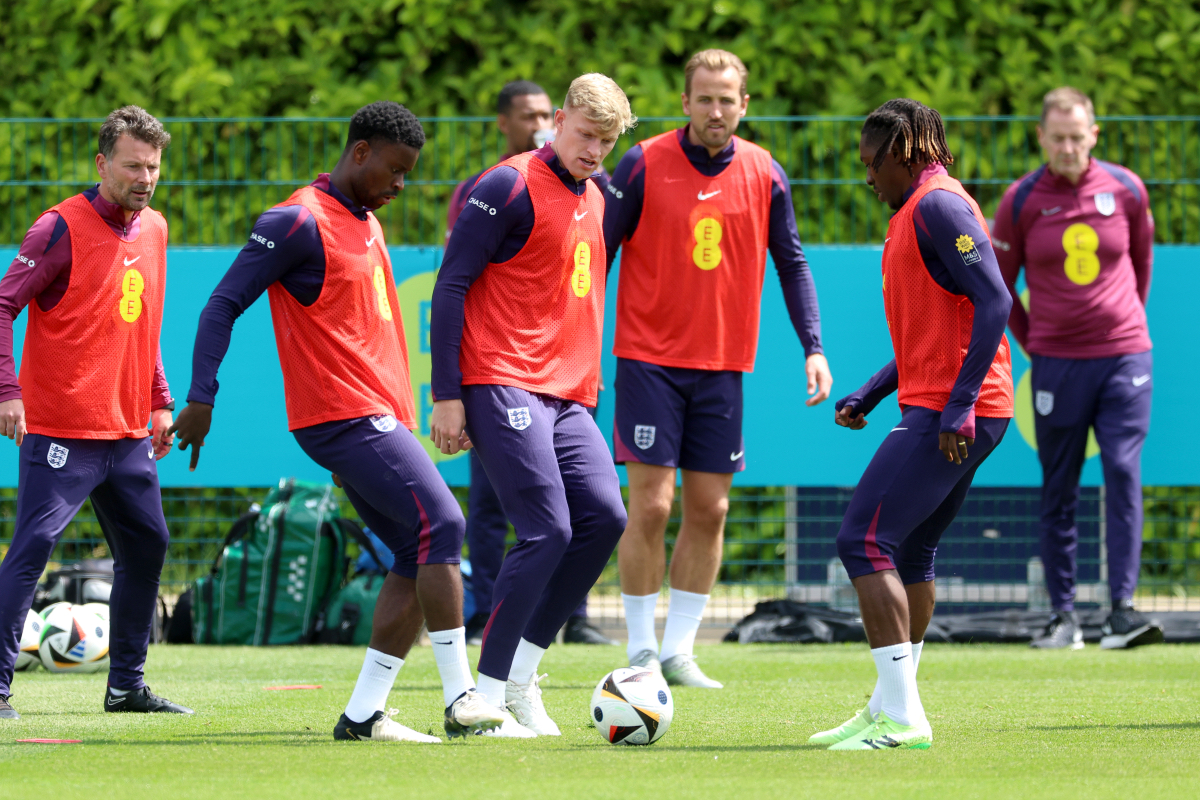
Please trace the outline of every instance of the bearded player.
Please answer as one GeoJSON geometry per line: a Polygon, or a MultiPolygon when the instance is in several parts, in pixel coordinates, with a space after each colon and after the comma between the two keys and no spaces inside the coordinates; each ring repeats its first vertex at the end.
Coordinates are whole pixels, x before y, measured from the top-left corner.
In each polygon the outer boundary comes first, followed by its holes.
{"type": "Polygon", "coordinates": [[[1146,185],[1127,168],[1091,158],[1099,131],[1090,98],[1075,89],[1064,86],[1045,95],[1038,136],[1048,162],[1010,186],[997,210],[994,240],[1001,268],[1014,300],[1009,326],[1030,357],[1038,455],[1043,471],[1040,531],[1042,560],[1053,613],[1044,631],[1030,644],[1041,649],[1082,649],[1082,629],[1074,608],[1078,532],[1075,519],[1090,427],[1099,445],[1105,488],[1106,541],[1111,612],[1103,625],[1102,649],[1120,649],[1163,641],[1163,629],[1132,607],[1141,563],[1143,512],[1140,459],[1150,420],[1153,362],[1145,308],[1151,281],[1154,227],[1146,185]],[[1024,265],[1030,301],[1029,311],[1017,300],[1016,281],[1024,265]]]}
{"type": "Polygon", "coordinates": [[[480,178],[455,226],[434,290],[431,323],[434,404],[430,438],[447,455],[461,450],[466,430],[516,532],[517,544],[507,553],[497,579],[479,663],[479,690],[493,706],[505,704],[515,714],[494,735],[525,738],[560,733],[542,703],[537,670],[546,648],[598,578],[627,522],[616,473],[604,439],[587,411],[597,400],[604,291],[603,195],[590,178],[633,119],[626,96],[613,80],[596,73],[575,78],[555,119],[556,139],[541,149],[509,159],[480,178]]]}
{"type": "Polygon", "coordinates": [[[192,713],[189,709],[153,694],[142,680],[168,536],[155,461],[170,453],[173,402],[163,371],[159,346],[166,276],[167,222],[149,206],[159,177],[162,150],[171,140],[159,121],[136,105],[112,111],[100,128],[96,163],[101,183],[52,207],[33,224],[0,287],[0,430],[20,447],[17,511],[12,543],[0,567],[0,719],[19,718],[8,699],[22,629],[38,581],[60,536],[87,498],[91,499],[114,561],[109,675],[104,711],[192,713]],[[27,305],[29,312],[20,376],[15,378],[12,355],[12,322],[27,305]]]}
{"type": "Polygon", "coordinates": [[[932,732],[918,694],[916,674],[924,637],[935,603],[934,560],[938,540],[959,511],[978,468],[1000,442],[1014,411],[1009,347],[1003,332],[1011,305],[978,205],[944,167],[953,162],[939,112],[910,99],[896,99],[883,104],[866,119],[860,139],[860,156],[867,169],[867,182],[893,210],[883,254],[883,297],[895,358],[856,392],[836,403],[836,424],[858,431],[867,425],[866,416],[886,397],[896,390],[903,417],[883,441],[856,488],[837,538],[838,551],[855,588],[879,680],[868,705],[844,725],[814,735],[809,741],[839,750],[926,749],[932,745],[932,732]]]}
{"type": "Polygon", "coordinates": [[[617,361],[614,437],[615,460],[626,465],[629,487],[629,523],[618,550],[630,665],[660,669],[670,684],[722,688],[696,665],[692,646],[722,559],[723,532],[733,474],[744,469],[742,375],[754,368],[767,252],[771,252],[793,326],[804,349],[810,407],[827,399],[832,381],[822,349],[816,292],[798,236],[788,178],[766,150],[734,135],[748,107],[747,68],[734,53],[712,49],[695,54],[685,66],[684,112],[689,114],[689,125],[642,142],[623,155],[606,197],[605,232],[609,264],[622,246],[614,351],[617,361]],[[677,470],[682,470],[682,521],[670,565],[670,601],[661,650],[655,637],[655,610],[666,571],[664,536],[674,497],[677,470]]]}
{"type": "Polygon", "coordinates": [[[266,291],[269,296],[283,376],[289,427],[301,448],[319,465],[337,475],[355,510],[396,556],[375,605],[371,639],[356,686],[334,732],[334,739],[436,743],[440,740],[397,723],[385,704],[406,656],[426,621],[443,687],[446,733],[452,737],[500,725],[505,716],[476,693],[466,656],[459,563],[464,530],[462,511],[414,434],[415,418],[404,333],[390,260],[374,210],[394,200],[417,161],[426,137],[417,118],[402,105],[382,100],[359,109],[350,121],[347,143],[336,167],[258,218],[249,240],[211,296],[198,325],[188,403],[172,430],[180,433],[180,449],[192,446],[191,467],[194,471],[211,424],[218,369],[227,351],[234,321],[266,291]]]}

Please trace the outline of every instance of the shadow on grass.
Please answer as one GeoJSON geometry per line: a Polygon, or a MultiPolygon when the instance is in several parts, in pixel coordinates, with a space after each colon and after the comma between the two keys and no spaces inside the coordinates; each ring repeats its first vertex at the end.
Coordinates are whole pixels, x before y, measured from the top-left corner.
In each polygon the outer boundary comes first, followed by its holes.
{"type": "MultiPolygon", "coordinates": [[[[703,753],[738,752],[789,752],[827,750],[828,746],[799,743],[788,744],[784,743],[771,745],[697,745],[675,746],[656,744],[648,748],[634,746],[610,748],[614,751],[635,753],[642,752],[655,752],[668,751],[672,753],[681,754],[691,752],[703,753]]],[[[579,743],[571,747],[576,750],[592,750],[595,746],[579,743]]]]}

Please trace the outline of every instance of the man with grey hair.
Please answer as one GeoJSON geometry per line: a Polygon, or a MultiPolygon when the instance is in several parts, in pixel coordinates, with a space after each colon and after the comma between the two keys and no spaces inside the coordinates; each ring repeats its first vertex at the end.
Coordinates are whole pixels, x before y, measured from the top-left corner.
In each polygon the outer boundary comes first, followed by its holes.
{"type": "Polygon", "coordinates": [[[168,536],[155,462],[170,453],[173,402],[163,371],[159,346],[166,273],[167,223],[149,204],[158,181],[162,150],[171,140],[159,121],[136,105],[112,111],[100,128],[96,165],[101,183],[52,207],[33,224],[0,286],[0,431],[20,447],[17,511],[12,544],[0,567],[0,719],[19,718],[8,700],[19,641],[38,579],[66,526],[90,496],[115,562],[111,599],[110,666],[104,711],[192,713],[189,709],[153,694],[142,678],[168,536]],[[29,312],[20,376],[15,374],[12,350],[12,322],[27,305],[29,312]]]}
{"type": "Polygon", "coordinates": [[[1031,388],[1038,453],[1044,477],[1041,510],[1041,552],[1053,613],[1047,627],[1031,644],[1040,649],[1083,648],[1082,632],[1074,607],[1078,534],[1075,521],[1081,474],[1092,428],[1099,447],[1106,490],[1105,507],[1111,612],[1103,627],[1102,649],[1117,649],[1163,641],[1162,628],[1132,608],[1139,573],[1143,511],[1139,458],[1149,425],[1152,383],[1152,356],[1145,309],[1150,286],[1154,227],[1146,186],[1130,169],[1091,157],[1099,132],[1091,100],[1076,88],[1061,87],[1046,94],[1037,133],[1048,162],[1009,187],[997,211],[992,239],[1002,273],[1014,299],[1008,325],[1031,360],[1031,388]],[[1023,266],[1029,295],[1028,308],[1021,303],[1015,283],[1023,266]]]}

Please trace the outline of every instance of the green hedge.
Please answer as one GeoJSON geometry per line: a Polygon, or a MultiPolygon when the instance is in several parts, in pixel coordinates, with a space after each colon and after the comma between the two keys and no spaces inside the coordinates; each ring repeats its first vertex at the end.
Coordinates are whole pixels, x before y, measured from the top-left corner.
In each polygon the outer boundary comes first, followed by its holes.
{"type": "Polygon", "coordinates": [[[949,0],[797,3],[792,0],[457,0],[356,0],[354,4],[312,0],[5,0],[0,11],[0,116],[101,116],[116,105],[134,101],[163,116],[345,115],[362,104],[384,97],[400,100],[424,116],[486,113],[502,83],[517,76],[538,79],[557,97],[575,74],[596,69],[612,75],[628,90],[638,115],[677,114],[682,62],[696,49],[716,45],[737,51],[751,67],[755,114],[864,113],[891,96],[908,95],[932,104],[947,114],[1034,113],[1045,90],[1068,81],[1092,93],[1102,114],[1195,113],[1198,97],[1200,14],[1178,0],[1058,0],[964,4],[949,0]]]}

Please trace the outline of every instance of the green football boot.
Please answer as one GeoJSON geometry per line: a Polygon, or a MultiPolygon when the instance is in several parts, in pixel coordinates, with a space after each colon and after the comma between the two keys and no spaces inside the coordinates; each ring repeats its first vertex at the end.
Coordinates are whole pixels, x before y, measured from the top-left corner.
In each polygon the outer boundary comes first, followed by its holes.
{"type": "Polygon", "coordinates": [[[932,744],[932,732],[927,720],[920,725],[906,726],[894,722],[881,711],[873,724],[864,730],[828,748],[832,750],[870,750],[893,749],[929,749],[932,744]]]}
{"type": "Polygon", "coordinates": [[[865,730],[874,724],[874,719],[867,705],[863,707],[854,717],[835,728],[817,733],[812,736],[808,740],[810,744],[828,746],[836,744],[865,730]]]}

